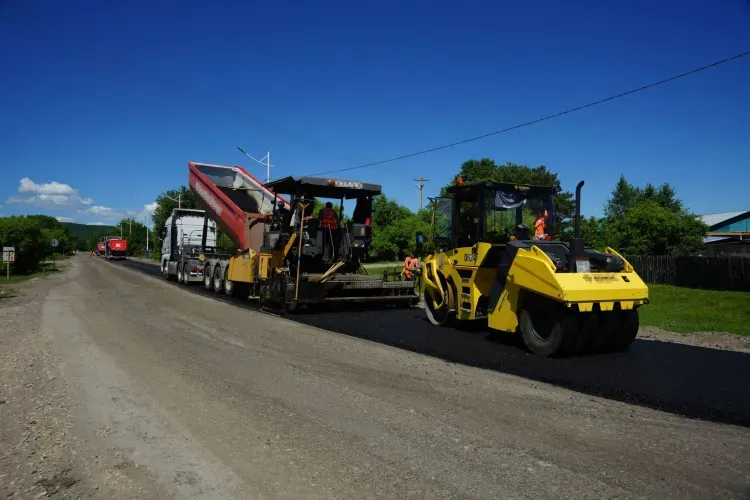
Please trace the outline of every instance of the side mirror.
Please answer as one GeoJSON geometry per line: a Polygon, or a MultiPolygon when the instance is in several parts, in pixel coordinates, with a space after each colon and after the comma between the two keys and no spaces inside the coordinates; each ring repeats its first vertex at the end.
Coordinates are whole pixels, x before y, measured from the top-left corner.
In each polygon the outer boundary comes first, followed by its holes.
{"type": "Polygon", "coordinates": [[[417,232],[416,235],[416,246],[418,249],[422,249],[425,241],[424,236],[422,232],[417,232]]]}

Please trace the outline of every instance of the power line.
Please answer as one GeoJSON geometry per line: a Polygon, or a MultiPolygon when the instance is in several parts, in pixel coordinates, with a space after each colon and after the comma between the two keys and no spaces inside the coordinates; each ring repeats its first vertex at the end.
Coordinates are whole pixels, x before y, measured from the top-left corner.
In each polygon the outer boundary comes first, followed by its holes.
{"type": "Polygon", "coordinates": [[[632,89],[625,92],[556,113],[506,128],[443,145],[387,159],[345,168],[316,173],[311,175],[322,175],[365,168],[401,160],[453,147],[511,131],[535,124],[611,101],[673,81],[732,61],[750,55],[750,50],[745,52],[726,58],[680,74],[655,82],[632,89]]]}

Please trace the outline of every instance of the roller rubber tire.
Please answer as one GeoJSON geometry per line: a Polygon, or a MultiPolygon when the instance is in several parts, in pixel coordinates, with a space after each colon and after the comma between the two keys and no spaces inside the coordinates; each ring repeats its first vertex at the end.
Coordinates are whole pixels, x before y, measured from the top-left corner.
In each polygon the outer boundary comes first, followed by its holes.
{"type": "Polygon", "coordinates": [[[212,272],[212,271],[211,267],[207,265],[204,269],[204,288],[208,290],[209,290],[213,289],[212,272]]]}
{"type": "Polygon", "coordinates": [[[530,301],[520,312],[519,325],[524,343],[530,351],[541,357],[562,356],[572,354],[576,348],[580,329],[577,315],[568,313],[561,304],[538,301],[530,301]]]}
{"type": "Polygon", "coordinates": [[[619,352],[627,350],[635,340],[637,336],[639,328],[639,317],[637,309],[620,311],[619,310],[620,326],[615,341],[612,347],[612,351],[619,352]]]}

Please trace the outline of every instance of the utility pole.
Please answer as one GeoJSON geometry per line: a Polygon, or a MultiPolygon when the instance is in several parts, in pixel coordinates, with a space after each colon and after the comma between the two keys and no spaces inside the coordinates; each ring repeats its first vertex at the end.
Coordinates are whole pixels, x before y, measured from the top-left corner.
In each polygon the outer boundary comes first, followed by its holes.
{"type": "Polygon", "coordinates": [[[423,178],[419,178],[414,179],[418,184],[415,185],[419,188],[419,199],[420,201],[419,206],[419,210],[421,211],[423,207],[423,190],[424,184],[425,182],[429,182],[429,179],[423,178]]]}

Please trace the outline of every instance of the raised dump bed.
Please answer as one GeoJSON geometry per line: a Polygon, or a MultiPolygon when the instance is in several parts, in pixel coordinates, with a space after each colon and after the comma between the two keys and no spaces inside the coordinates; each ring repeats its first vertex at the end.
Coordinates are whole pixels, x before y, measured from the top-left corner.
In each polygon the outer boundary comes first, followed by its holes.
{"type": "Polygon", "coordinates": [[[240,250],[252,249],[258,252],[263,241],[263,224],[259,223],[258,214],[265,214],[273,211],[274,199],[282,200],[289,209],[289,201],[277,196],[263,186],[261,182],[239,166],[225,166],[193,162],[189,162],[189,184],[209,216],[225,233],[240,250]]]}

